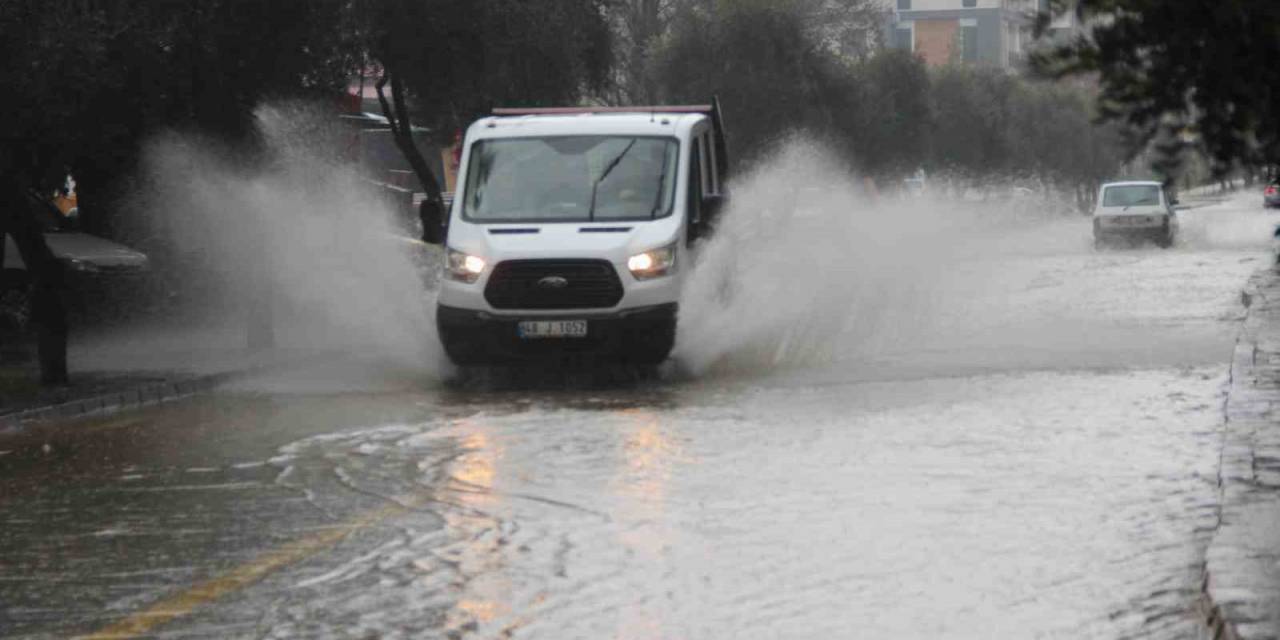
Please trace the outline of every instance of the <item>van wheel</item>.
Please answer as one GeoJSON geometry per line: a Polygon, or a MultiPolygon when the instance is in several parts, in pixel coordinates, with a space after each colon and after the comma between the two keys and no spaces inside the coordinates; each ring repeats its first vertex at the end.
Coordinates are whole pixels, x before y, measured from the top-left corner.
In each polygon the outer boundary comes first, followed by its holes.
{"type": "Polygon", "coordinates": [[[452,363],[458,366],[475,366],[487,364],[489,359],[482,346],[477,344],[466,336],[453,335],[452,331],[442,330],[439,335],[441,343],[447,356],[452,363]]]}
{"type": "Polygon", "coordinates": [[[624,354],[624,359],[629,363],[639,365],[658,365],[667,359],[674,347],[676,329],[674,321],[639,333],[633,334],[631,342],[624,354]]]}

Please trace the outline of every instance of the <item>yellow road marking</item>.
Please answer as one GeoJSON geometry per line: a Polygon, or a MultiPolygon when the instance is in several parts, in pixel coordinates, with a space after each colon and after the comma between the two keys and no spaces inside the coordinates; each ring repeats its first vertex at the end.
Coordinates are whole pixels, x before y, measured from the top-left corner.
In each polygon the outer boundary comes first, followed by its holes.
{"type": "Polygon", "coordinates": [[[403,512],[426,501],[425,496],[405,503],[397,503],[374,510],[352,520],[321,532],[292,542],[261,555],[253,560],[230,571],[163,599],[140,612],[131,615],[92,634],[79,636],[79,640],[121,640],[137,638],[173,620],[186,616],[199,607],[210,603],[226,595],[252,585],[273,571],[298,562],[337,543],[352,533],[403,512]]]}

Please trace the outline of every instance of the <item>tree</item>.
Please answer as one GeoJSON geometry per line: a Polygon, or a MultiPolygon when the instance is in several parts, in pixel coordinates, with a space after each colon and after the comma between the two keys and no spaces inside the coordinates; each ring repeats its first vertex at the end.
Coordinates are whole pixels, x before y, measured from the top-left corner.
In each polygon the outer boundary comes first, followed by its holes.
{"type": "MultiPolygon", "coordinates": [[[[1280,26],[1280,3],[1267,0],[1052,0],[1054,12],[1073,11],[1089,31],[1039,53],[1032,59],[1040,70],[1055,76],[1083,73],[1097,74],[1101,84],[1101,115],[1133,126],[1143,143],[1157,139],[1163,129],[1166,139],[1180,140],[1185,127],[1190,127],[1222,170],[1236,163],[1259,165],[1280,163],[1280,94],[1271,88],[1280,86],[1280,26]]],[[[1048,14],[1040,21],[1040,32],[1048,29],[1048,14]]]]}
{"type": "Polygon", "coordinates": [[[819,44],[835,54],[851,62],[866,60],[885,47],[884,25],[892,13],[887,2],[876,0],[807,0],[807,21],[819,44]]]}
{"type": "Polygon", "coordinates": [[[349,63],[342,58],[343,44],[334,27],[348,4],[342,0],[283,0],[266,4],[252,0],[117,0],[7,0],[0,3],[0,82],[5,86],[8,115],[0,124],[0,199],[5,205],[3,228],[16,239],[33,283],[32,320],[38,333],[43,381],[52,384],[66,383],[66,315],[57,294],[62,282],[61,265],[53,259],[26,207],[28,192],[50,193],[70,172],[77,177],[83,221],[92,230],[109,231],[112,199],[136,167],[144,137],[164,127],[188,127],[229,137],[246,148],[252,148],[251,110],[266,96],[318,94],[343,86],[349,63]]]}
{"type": "Polygon", "coordinates": [[[614,76],[608,94],[609,101],[619,105],[641,105],[654,103],[658,98],[658,86],[651,69],[655,50],[662,37],[666,34],[671,18],[679,4],[677,0],[617,0],[612,6],[610,16],[615,35],[615,59],[614,76]]]}
{"type": "Polygon", "coordinates": [[[781,2],[748,1],[738,2],[693,3],[681,8],[655,60],[655,75],[663,101],[675,103],[702,103],[717,94],[725,106],[732,130],[735,154],[750,162],[777,140],[794,130],[831,130],[833,112],[840,107],[832,102],[850,95],[835,88],[841,76],[848,76],[829,51],[822,48],[810,32],[806,1],[792,0],[781,2]]]}
{"type": "Polygon", "coordinates": [[[869,177],[892,179],[914,172],[927,163],[933,114],[930,92],[930,78],[923,62],[908,52],[889,49],[856,65],[848,79],[853,95],[837,115],[837,129],[845,134],[858,165],[869,177]]]}
{"type": "Polygon", "coordinates": [[[1010,102],[1021,87],[1015,79],[999,70],[948,65],[933,76],[932,95],[935,109],[932,142],[932,162],[934,169],[973,182],[992,176],[1007,176],[1018,168],[1013,161],[1014,141],[1011,137],[1011,115],[1010,102]]]}
{"type": "Polygon", "coordinates": [[[428,128],[439,143],[451,143],[454,133],[496,106],[542,106],[574,103],[586,92],[603,88],[609,74],[611,38],[602,0],[362,0],[355,5],[356,27],[365,59],[380,68],[382,74],[377,84],[384,114],[390,120],[396,143],[416,173],[432,207],[441,207],[440,185],[410,136],[415,125],[428,128]]]}
{"type": "Polygon", "coordinates": [[[1006,136],[1013,141],[1011,163],[1033,177],[1048,191],[1055,189],[1071,194],[1079,211],[1092,211],[1100,184],[1118,173],[1126,155],[1127,147],[1115,124],[1098,124],[1091,93],[1086,89],[1069,85],[1022,81],[1017,83],[1010,97],[1009,109],[1011,122],[1006,136]]]}

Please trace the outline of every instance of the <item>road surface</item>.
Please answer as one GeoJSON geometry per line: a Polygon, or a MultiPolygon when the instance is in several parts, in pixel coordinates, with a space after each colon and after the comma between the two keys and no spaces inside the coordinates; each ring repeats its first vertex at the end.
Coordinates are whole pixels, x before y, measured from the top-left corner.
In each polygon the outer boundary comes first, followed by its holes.
{"type": "Polygon", "coordinates": [[[706,319],[683,337],[684,361],[649,380],[610,370],[604,383],[589,376],[478,376],[449,386],[378,370],[376,362],[334,362],[238,383],[221,391],[146,409],[41,427],[0,438],[0,634],[7,638],[97,637],[222,638],[618,638],[1013,637],[1194,638],[1204,547],[1217,521],[1216,487],[1224,387],[1241,309],[1238,292],[1250,273],[1266,264],[1269,217],[1251,197],[1184,212],[1180,246],[1094,252],[1087,219],[1021,221],[991,235],[997,242],[911,284],[912,295],[837,301],[880,301],[882,315],[836,306],[815,319],[791,309],[767,323],[770,309],[706,319]]]}

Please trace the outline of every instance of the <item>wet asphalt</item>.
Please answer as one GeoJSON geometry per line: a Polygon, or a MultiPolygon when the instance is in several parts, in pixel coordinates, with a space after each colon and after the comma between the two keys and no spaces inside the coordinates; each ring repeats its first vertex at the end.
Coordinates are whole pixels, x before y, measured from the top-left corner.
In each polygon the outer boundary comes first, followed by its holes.
{"type": "MultiPolygon", "coordinates": [[[[1216,477],[1227,366],[1239,316],[1238,291],[1248,274],[1269,260],[1264,244],[1220,241],[1253,210],[1221,207],[1199,214],[1200,242],[1169,251],[1145,248],[1094,254],[1083,237],[1049,251],[1006,255],[954,304],[944,326],[869,350],[864,343],[823,359],[786,361],[773,368],[731,363],[692,374],[675,366],[655,373],[620,370],[479,372],[440,384],[410,377],[368,383],[368,365],[339,362],[247,380],[217,392],[144,409],[35,427],[0,439],[0,637],[333,638],[1093,637],[1188,638],[1203,632],[1195,611],[1205,544],[1217,521],[1216,477]]],[[[1066,234],[1087,235],[1087,224],[1069,221],[1066,234]]]]}

